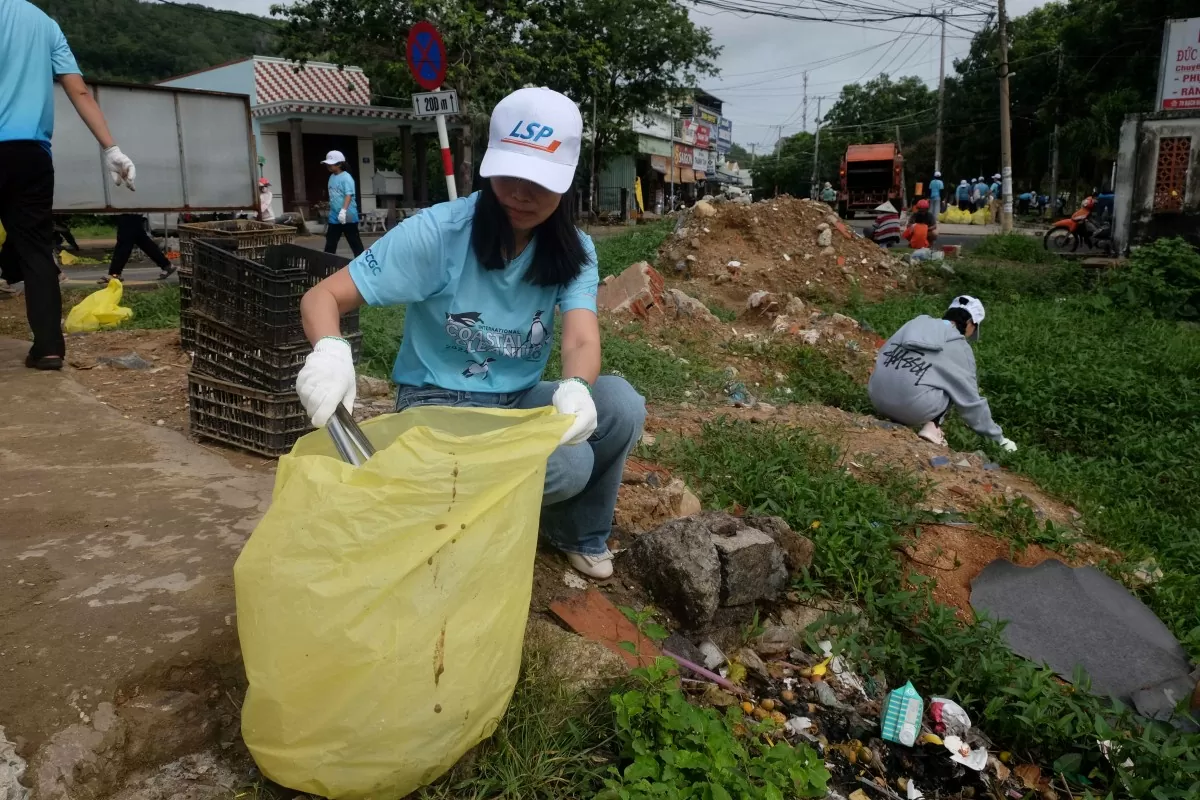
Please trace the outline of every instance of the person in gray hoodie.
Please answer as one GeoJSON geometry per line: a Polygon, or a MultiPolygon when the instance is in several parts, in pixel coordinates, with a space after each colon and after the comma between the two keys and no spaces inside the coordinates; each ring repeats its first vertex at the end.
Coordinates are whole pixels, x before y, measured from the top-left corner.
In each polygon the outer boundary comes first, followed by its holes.
{"type": "Polygon", "coordinates": [[[947,444],[941,429],[941,422],[952,406],[956,408],[968,426],[980,435],[996,442],[1008,452],[1016,451],[1017,447],[994,421],[987,402],[979,392],[974,354],[969,342],[977,340],[985,312],[982,303],[974,297],[963,295],[954,299],[941,320],[923,314],[902,326],[880,349],[868,386],[870,400],[879,414],[904,425],[920,428],[917,435],[936,444],[947,444]]]}

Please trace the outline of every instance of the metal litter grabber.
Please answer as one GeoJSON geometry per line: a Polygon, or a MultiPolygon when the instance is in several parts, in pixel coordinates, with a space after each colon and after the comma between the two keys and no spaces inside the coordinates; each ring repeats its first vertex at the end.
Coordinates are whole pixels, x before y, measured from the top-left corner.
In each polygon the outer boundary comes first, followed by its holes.
{"type": "Polygon", "coordinates": [[[339,404],[335,413],[329,420],[326,427],[341,458],[348,463],[355,466],[362,466],[376,451],[361,429],[343,405],[339,404]]]}

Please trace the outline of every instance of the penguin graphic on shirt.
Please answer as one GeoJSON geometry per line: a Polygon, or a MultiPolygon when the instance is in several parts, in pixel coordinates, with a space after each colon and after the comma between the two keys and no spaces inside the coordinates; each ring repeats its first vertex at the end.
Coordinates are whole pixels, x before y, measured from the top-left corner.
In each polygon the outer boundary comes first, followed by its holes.
{"type": "Polygon", "coordinates": [[[490,364],[496,361],[494,358],[488,357],[482,363],[471,361],[461,375],[466,378],[472,378],[474,377],[487,378],[490,372],[490,364]]]}
{"type": "Polygon", "coordinates": [[[481,317],[481,312],[466,312],[456,314],[446,313],[445,328],[447,334],[453,337],[460,331],[473,329],[476,325],[482,322],[481,317]]]}
{"type": "Polygon", "coordinates": [[[548,337],[548,332],[546,327],[541,318],[543,312],[539,309],[534,315],[531,326],[526,338],[525,343],[531,345],[535,348],[539,348],[545,342],[548,337]]]}

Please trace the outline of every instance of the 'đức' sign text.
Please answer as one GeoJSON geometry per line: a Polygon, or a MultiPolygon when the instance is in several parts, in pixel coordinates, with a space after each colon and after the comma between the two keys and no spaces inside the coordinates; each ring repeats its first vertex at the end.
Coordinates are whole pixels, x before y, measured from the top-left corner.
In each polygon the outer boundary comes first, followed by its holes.
{"type": "Polygon", "coordinates": [[[1157,110],[1177,110],[1200,109],[1200,17],[1188,19],[1174,19],[1166,22],[1160,66],[1157,110]]]}

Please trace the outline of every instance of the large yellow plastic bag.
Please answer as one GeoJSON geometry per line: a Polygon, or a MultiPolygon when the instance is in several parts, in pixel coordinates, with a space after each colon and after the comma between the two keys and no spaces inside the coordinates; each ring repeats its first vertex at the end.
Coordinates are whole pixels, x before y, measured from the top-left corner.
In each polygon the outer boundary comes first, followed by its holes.
{"type": "Polygon", "coordinates": [[[121,282],[115,279],[110,279],[107,286],[89,295],[70,310],[65,323],[66,332],[73,333],[95,331],[103,327],[111,327],[133,316],[133,309],[120,306],[123,290],[121,282]]]}
{"type": "Polygon", "coordinates": [[[242,711],[242,736],[264,775],[290,788],[332,798],[399,798],[439,777],[470,748],[491,734],[506,708],[517,679],[530,597],[546,462],[572,419],[549,410],[513,411],[428,407],[380,417],[361,426],[379,452],[360,468],[341,462],[326,431],[308,434],[279,463],[271,506],[234,565],[238,629],[249,686],[242,711]]]}

